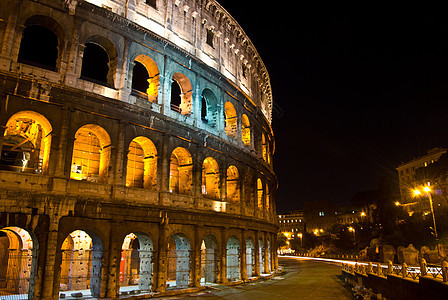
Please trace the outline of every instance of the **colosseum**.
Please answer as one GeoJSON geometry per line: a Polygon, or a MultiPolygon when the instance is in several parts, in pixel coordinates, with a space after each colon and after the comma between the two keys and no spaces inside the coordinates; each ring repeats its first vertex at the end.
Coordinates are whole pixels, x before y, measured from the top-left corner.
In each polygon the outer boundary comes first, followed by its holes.
{"type": "Polygon", "coordinates": [[[0,299],[143,298],[172,292],[199,289],[211,284],[237,284],[273,274],[277,267],[275,193],[278,182],[271,163],[275,145],[271,124],[272,96],[269,75],[255,47],[234,18],[215,0],[2,0],[0,10],[0,299]]]}

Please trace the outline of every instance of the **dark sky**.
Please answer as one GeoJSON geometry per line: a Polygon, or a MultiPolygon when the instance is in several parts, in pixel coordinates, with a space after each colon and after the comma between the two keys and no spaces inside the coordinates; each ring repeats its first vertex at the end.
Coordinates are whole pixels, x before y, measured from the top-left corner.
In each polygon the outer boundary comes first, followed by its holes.
{"type": "Polygon", "coordinates": [[[398,183],[395,169],[400,163],[425,154],[430,147],[448,146],[448,22],[441,7],[380,6],[377,2],[365,3],[361,6],[342,7],[339,2],[332,7],[325,3],[304,1],[298,5],[296,1],[262,2],[269,5],[250,6],[254,1],[217,0],[237,20],[256,47],[270,73],[274,102],[273,125],[276,141],[275,170],[279,180],[279,186],[276,198],[278,212],[300,207],[305,201],[326,200],[339,204],[347,204],[357,192],[376,188],[381,178],[387,178],[396,189],[398,183]]]}

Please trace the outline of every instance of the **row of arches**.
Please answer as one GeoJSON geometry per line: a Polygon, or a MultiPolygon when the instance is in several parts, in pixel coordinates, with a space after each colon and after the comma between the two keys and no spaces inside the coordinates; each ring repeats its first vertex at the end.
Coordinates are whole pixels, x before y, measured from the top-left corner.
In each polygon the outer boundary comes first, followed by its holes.
{"type": "MultiPolygon", "coordinates": [[[[271,243],[269,239],[264,240],[260,237],[255,244],[254,237],[248,237],[244,240],[240,240],[237,236],[231,235],[224,244],[224,248],[220,247],[217,237],[212,234],[206,234],[200,242],[200,247],[195,247],[183,232],[173,234],[167,238],[165,258],[167,262],[165,282],[166,288],[185,288],[193,285],[193,264],[197,261],[199,268],[200,285],[226,281],[242,281],[242,272],[244,268],[245,278],[249,278],[272,272],[271,243]],[[225,272],[220,271],[221,267],[225,268],[225,272]]],[[[61,298],[68,294],[81,293],[83,297],[100,297],[102,280],[104,269],[102,265],[105,249],[101,238],[93,232],[76,229],[66,236],[59,250],[60,254],[60,264],[54,267],[59,271],[59,293],[61,298]]],[[[0,230],[0,296],[27,295],[30,300],[34,292],[34,279],[36,272],[38,245],[30,233],[20,227],[5,227],[0,230]]],[[[151,237],[144,233],[136,232],[127,234],[122,241],[119,262],[119,270],[117,274],[118,289],[117,293],[124,294],[142,294],[149,293],[155,290],[155,269],[163,268],[151,237]]]]}
{"type": "MultiPolygon", "coordinates": [[[[47,174],[53,128],[49,121],[39,113],[31,111],[22,111],[15,114],[7,121],[0,161],[0,169],[26,173],[47,174]]],[[[70,173],[70,179],[102,183],[107,182],[111,156],[111,138],[105,129],[95,124],[87,124],[78,129],[74,136],[70,173]]],[[[127,148],[125,186],[153,190],[157,190],[158,162],[158,152],[153,140],[143,136],[137,136],[130,143],[127,148]]],[[[236,203],[240,201],[242,181],[238,168],[234,165],[228,166],[223,175],[216,159],[210,156],[203,159],[201,174],[201,192],[204,197],[215,199],[224,199],[236,203]]],[[[172,152],[169,159],[169,192],[179,194],[191,194],[193,190],[193,157],[187,148],[177,147],[172,152]]],[[[269,209],[270,195],[268,186],[258,177],[257,182],[257,202],[260,209],[269,209]]]]}
{"type": "MultiPolygon", "coordinates": [[[[62,28],[57,22],[47,16],[34,16],[27,20],[22,35],[17,61],[26,64],[58,72],[62,55],[62,28]]],[[[108,87],[115,88],[114,80],[117,69],[117,49],[109,39],[101,36],[90,36],[82,47],[82,61],[79,78],[108,87]]],[[[251,146],[251,125],[248,115],[244,113],[237,114],[234,104],[228,100],[224,105],[224,112],[221,111],[219,98],[210,88],[204,88],[198,97],[201,122],[211,128],[216,128],[218,123],[224,121],[219,127],[223,128],[227,136],[233,139],[238,139],[238,124],[240,121],[241,142],[246,146],[251,146]],[[222,118],[218,114],[223,114],[222,118]]],[[[158,65],[154,59],[144,54],[139,54],[130,62],[129,75],[132,94],[144,98],[153,103],[158,103],[160,84],[160,73],[158,65]]],[[[171,82],[168,94],[170,94],[170,109],[184,116],[191,116],[193,104],[193,87],[189,78],[181,72],[174,72],[170,78],[171,82]]]]}

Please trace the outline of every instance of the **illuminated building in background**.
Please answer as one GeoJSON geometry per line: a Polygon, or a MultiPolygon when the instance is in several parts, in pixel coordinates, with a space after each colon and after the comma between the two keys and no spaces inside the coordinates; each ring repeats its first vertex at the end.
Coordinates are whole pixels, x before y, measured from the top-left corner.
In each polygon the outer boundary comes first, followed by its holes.
{"type": "MultiPolygon", "coordinates": [[[[397,201],[396,205],[402,206],[409,214],[412,214],[415,208],[417,201],[413,193],[414,189],[423,184],[427,184],[427,182],[423,182],[416,177],[416,172],[418,169],[425,168],[438,161],[441,156],[447,152],[447,149],[438,147],[428,150],[426,155],[414,159],[408,162],[403,163],[396,168],[398,172],[399,182],[400,195],[401,197],[400,201],[397,201]]],[[[436,186],[435,193],[440,193],[436,186]]]]}
{"type": "Polygon", "coordinates": [[[277,268],[276,239],[278,228],[274,199],[277,183],[271,162],[275,144],[271,125],[272,95],[269,75],[253,44],[232,16],[215,0],[194,1],[180,0],[53,0],[33,1],[4,0],[0,8],[0,151],[0,298],[9,295],[32,299],[58,299],[60,294],[69,297],[116,298],[199,286],[209,283],[236,283],[273,272],[277,268]]]}

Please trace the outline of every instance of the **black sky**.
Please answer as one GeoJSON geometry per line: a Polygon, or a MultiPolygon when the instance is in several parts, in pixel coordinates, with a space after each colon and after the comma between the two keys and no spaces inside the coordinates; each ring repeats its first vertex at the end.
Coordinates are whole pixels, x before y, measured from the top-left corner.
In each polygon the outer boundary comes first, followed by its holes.
{"type": "Polygon", "coordinates": [[[339,2],[331,7],[322,2],[300,3],[294,1],[262,2],[269,5],[254,5],[254,1],[217,0],[237,20],[254,44],[262,58],[270,75],[275,106],[273,117],[273,125],[276,141],[275,170],[279,180],[279,186],[276,198],[278,212],[300,207],[305,201],[324,200],[347,205],[356,192],[376,188],[381,178],[387,178],[396,188],[398,179],[395,169],[400,163],[425,154],[428,148],[448,145],[448,22],[441,7],[380,6],[377,2],[360,6],[341,6],[339,2]]]}

